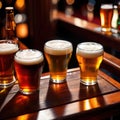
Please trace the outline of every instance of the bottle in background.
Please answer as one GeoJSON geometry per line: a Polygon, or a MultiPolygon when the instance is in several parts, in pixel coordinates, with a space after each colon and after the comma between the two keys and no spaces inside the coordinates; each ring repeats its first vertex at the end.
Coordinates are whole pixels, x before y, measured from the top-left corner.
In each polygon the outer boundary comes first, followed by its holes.
{"type": "Polygon", "coordinates": [[[12,7],[6,7],[5,9],[6,13],[6,17],[5,26],[5,39],[11,40],[15,40],[13,41],[18,42],[18,38],[16,36],[16,24],[14,18],[14,8],[12,7]]]}
{"type": "Polygon", "coordinates": [[[113,10],[113,14],[111,26],[112,28],[112,33],[118,33],[117,25],[118,17],[118,6],[116,5],[114,5],[113,10]]]}
{"type": "Polygon", "coordinates": [[[117,25],[118,33],[120,33],[120,2],[118,2],[118,16],[117,25]]]}

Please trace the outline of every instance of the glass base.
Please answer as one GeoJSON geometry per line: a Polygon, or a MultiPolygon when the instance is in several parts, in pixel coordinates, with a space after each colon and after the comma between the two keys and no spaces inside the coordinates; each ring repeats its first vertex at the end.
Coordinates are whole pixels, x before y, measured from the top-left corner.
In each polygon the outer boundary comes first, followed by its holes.
{"type": "Polygon", "coordinates": [[[85,85],[94,85],[98,82],[97,81],[89,82],[85,82],[85,80],[81,80],[80,82],[85,85]]]}
{"type": "Polygon", "coordinates": [[[9,83],[0,83],[0,88],[4,88],[11,87],[16,81],[15,77],[13,77],[13,80],[9,83]]]}
{"type": "Polygon", "coordinates": [[[101,27],[101,31],[106,32],[110,32],[111,30],[111,28],[109,28],[101,27]]]}
{"type": "Polygon", "coordinates": [[[102,28],[101,31],[103,34],[111,35],[112,33],[111,29],[102,28]]]}
{"type": "Polygon", "coordinates": [[[19,90],[21,94],[22,93],[24,95],[29,95],[34,94],[40,90],[36,89],[38,90],[26,91],[25,91],[21,89],[19,90]]]}
{"type": "Polygon", "coordinates": [[[66,79],[60,80],[52,79],[51,77],[50,81],[53,83],[59,84],[60,83],[65,83],[66,81],[66,79]]]}

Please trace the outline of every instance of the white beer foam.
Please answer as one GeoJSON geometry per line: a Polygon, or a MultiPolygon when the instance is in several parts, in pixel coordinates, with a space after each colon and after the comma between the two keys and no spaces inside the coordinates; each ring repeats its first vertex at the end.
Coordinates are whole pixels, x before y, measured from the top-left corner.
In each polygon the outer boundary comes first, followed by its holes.
{"type": "Polygon", "coordinates": [[[101,7],[103,9],[112,9],[113,7],[113,5],[111,4],[102,4],[101,7]]]}
{"type": "Polygon", "coordinates": [[[18,49],[18,45],[10,43],[1,43],[0,46],[0,54],[5,55],[6,54],[10,54],[16,52],[18,49]]]}
{"type": "Polygon", "coordinates": [[[76,51],[77,54],[86,58],[92,58],[97,57],[103,55],[104,49],[103,51],[103,46],[101,44],[93,42],[84,42],[80,44],[78,44],[76,51]]]}
{"type": "Polygon", "coordinates": [[[72,44],[70,42],[63,40],[53,40],[46,42],[44,47],[44,51],[49,54],[56,55],[64,55],[72,52],[73,50],[72,44]]]}
{"type": "Polygon", "coordinates": [[[5,7],[5,10],[13,10],[15,8],[11,7],[5,7]]]}
{"type": "Polygon", "coordinates": [[[27,49],[23,50],[21,50],[16,53],[15,57],[15,61],[18,63],[25,65],[32,65],[41,63],[44,59],[44,58],[42,54],[43,53],[37,50],[27,49]]]}

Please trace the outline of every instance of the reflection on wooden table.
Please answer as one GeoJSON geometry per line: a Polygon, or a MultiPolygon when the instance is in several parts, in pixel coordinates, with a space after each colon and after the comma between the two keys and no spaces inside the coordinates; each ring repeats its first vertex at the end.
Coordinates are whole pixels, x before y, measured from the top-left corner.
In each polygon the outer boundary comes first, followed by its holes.
{"type": "Polygon", "coordinates": [[[120,104],[120,84],[104,73],[100,71],[99,70],[98,80],[98,84],[97,84],[93,86],[87,86],[80,84],[80,75],[79,68],[76,68],[68,70],[67,77],[67,82],[63,84],[53,84],[49,82],[50,76],[49,78],[49,73],[46,73],[42,75],[40,85],[40,91],[32,95],[26,96],[22,95],[19,91],[18,85],[17,83],[13,86],[11,88],[3,89],[0,90],[0,119],[20,120],[20,119],[24,118],[32,120],[35,119],[41,119],[39,120],[46,119],[76,119],[80,118],[85,119],[90,118],[88,117],[94,118],[94,116],[97,118],[103,118],[114,115],[114,111],[116,114],[119,110],[120,104]]]}

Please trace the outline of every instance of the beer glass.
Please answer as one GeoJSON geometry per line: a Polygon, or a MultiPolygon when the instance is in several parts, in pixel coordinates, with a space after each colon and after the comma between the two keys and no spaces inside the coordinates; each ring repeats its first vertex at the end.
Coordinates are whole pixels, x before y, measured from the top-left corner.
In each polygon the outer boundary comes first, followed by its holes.
{"type": "Polygon", "coordinates": [[[66,81],[66,75],[69,62],[70,61],[73,49],[72,44],[70,42],[63,40],[53,40],[46,42],[44,46],[45,57],[46,57],[48,64],[50,73],[51,81],[54,83],[62,83],[66,81]]]}
{"type": "Polygon", "coordinates": [[[11,40],[0,40],[0,86],[1,88],[5,88],[10,86],[13,85],[14,81],[15,83],[14,70],[14,64],[13,66],[14,59],[14,55],[18,49],[18,45],[11,40]]]}
{"type": "Polygon", "coordinates": [[[42,72],[44,59],[42,52],[39,51],[34,49],[23,49],[25,50],[20,50],[16,53],[14,58],[15,62],[15,66],[16,74],[18,81],[20,89],[20,92],[27,95],[31,94],[39,90],[40,78],[42,72]]]}
{"type": "Polygon", "coordinates": [[[80,73],[81,83],[85,84],[86,85],[92,85],[96,84],[97,80],[97,74],[101,63],[103,58],[103,52],[104,54],[103,46],[101,44],[93,42],[85,42],[78,44],[76,50],[76,54],[77,60],[79,64],[80,69],[80,73]]]}
{"type": "Polygon", "coordinates": [[[101,26],[101,30],[104,32],[111,32],[111,23],[113,15],[113,5],[111,4],[101,4],[100,10],[100,14],[101,26]]]}

